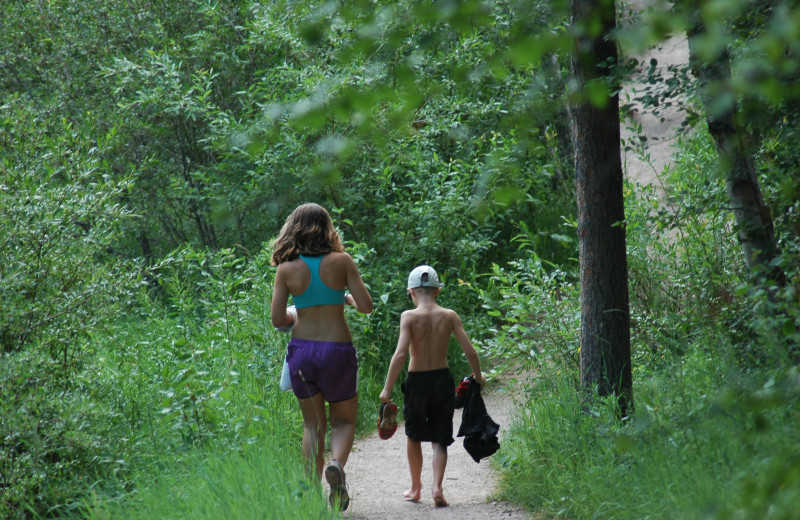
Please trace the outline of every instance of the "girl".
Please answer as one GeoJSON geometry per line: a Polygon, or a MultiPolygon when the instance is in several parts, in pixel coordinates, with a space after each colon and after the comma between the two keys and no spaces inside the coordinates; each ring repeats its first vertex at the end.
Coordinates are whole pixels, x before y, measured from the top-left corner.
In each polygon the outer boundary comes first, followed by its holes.
{"type": "Polygon", "coordinates": [[[369,314],[373,309],[372,299],[351,256],[346,253],[327,211],[318,204],[310,203],[298,206],[288,218],[275,241],[271,263],[277,266],[271,309],[271,320],[275,327],[293,326],[287,353],[292,389],[298,399],[304,422],[302,452],[308,468],[321,478],[324,461],[324,441],[327,427],[325,405],[327,401],[331,428],[330,443],[333,460],[325,469],[325,476],[331,488],[329,500],[332,506],[345,510],[349,503],[343,470],[353,445],[358,403],[357,390],[357,361],[350,331],[345,319],[344,304],[350,305],[359,312],[369,314]],[[296,316],[286,307],[290,293],[296,310],[296,316]]]}

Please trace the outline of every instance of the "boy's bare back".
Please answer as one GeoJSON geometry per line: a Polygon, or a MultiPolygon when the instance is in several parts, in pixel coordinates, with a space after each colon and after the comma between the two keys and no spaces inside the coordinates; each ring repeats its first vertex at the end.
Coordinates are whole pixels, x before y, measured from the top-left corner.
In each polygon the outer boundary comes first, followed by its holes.
{"type": "Polygon", "coordinates": [[[452,310],[433,304],[418,307],[414,309],[405,311],[401,316],[400,331],[401,337],[404,333],[408,335],[410,360],[409,361],[409,371],[427,371],[448,368],[447,356],[450,337],[458,329],[463,328],[459,316],[452,310]]]}
{"type": "Polygon", "coordinates": [[[409,359],[408,372],[420,372],[448,368],[447,355],[450,335],[455,337],[464,353],[476,379],[481,385],[485,384],[485,379],[481,373],[478,355],[465,330],[458,314],[454,311],[440,306],[436,302],[437,291],[431,294],[418,291],[411,291],[416,308],[402,312],[400,323],[400,332],[393,362],[396,358],[395,367],[390,367],[389,381],[393,384],[399,369],[396,363],[402,363],[408,353],[409,359]]]}

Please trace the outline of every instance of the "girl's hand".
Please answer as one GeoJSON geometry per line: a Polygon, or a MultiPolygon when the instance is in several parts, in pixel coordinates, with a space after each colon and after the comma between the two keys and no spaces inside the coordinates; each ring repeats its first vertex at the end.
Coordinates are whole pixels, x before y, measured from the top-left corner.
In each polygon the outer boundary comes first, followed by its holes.
{"type": "Polygon", "coordinates": [[[292,330],[297,320],[297,313],[295,305],[290,305],[286,310],[291,317],[293,321],[289,324],[281,327],[276,327],[277,330],[284,333],[290,333],[292,330]]]}

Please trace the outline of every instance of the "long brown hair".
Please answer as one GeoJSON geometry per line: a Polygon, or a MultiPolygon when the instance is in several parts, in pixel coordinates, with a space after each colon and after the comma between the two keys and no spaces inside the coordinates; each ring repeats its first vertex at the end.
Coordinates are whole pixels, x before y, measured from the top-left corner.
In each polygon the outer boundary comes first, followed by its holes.
{"type": "Polygon", "coordinates": [[[270,264],[275,265],[295,259],[301,254],[305,256],[318,256],[332,252],[344,252],[344,247],[337,232],[333,226],[331,218],[326,209],[316,203],[308,203],[298,206],[286,220],[278,236],[273,243],[273,252],[270,264]]]}

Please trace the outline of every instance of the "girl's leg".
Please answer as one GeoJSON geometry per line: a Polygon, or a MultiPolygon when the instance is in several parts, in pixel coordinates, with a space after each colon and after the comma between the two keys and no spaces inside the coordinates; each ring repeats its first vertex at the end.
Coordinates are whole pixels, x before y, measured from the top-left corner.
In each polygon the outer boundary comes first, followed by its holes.
{"type": "Polygon", "coordinates": [[[321,479],[324,460],[324,442],[326,427],[325,400],[320,392],[308,398],[302,399],[298,399],[303,418],[304,429],[303,436],[302,452],[309,474],[316,474],[317,479],[321,479]]]}
{"type": "Polygon", "coordinates": [[[434,502],[436,507],[443,507],[449,505],[444,498],[442,485],[447,462],[447,447],[437,442],[432,442],[433,452],[433,459],[432,463],[433,469],[433,490],[432,488],[434,502]]]}
{"type": "Polygon", "coordinates": [[[415,501],[419,500],[421,495],[421,474],[423,462],[423,456],[420,442],[414,441],[410,438],[407,438],[407,455],[411,477],[411,487],[404,492],[404,498],[415,501]]]}
{"type": "Polygon", "coordinates": [[[358,395],[348,400],[329,404],[330,422],[331,426],[330,445],[333,459],[336,460],[344,467],[348,459],[353,445],[358,406],[358,395]]]}
{"type": "Polygon", "coordinates": [[[358,399],[357,395],[350,399],[329,404],[331,430],[330,443],[333,460],[325,471],[325,476],[331,488],[329,500],[332,507],[338,507],[341,511],[346,510],[349,504],[349,498],[343,469],[348,459],[353,445],[355,430],[355,424],[357,415],[358,399]]]}

